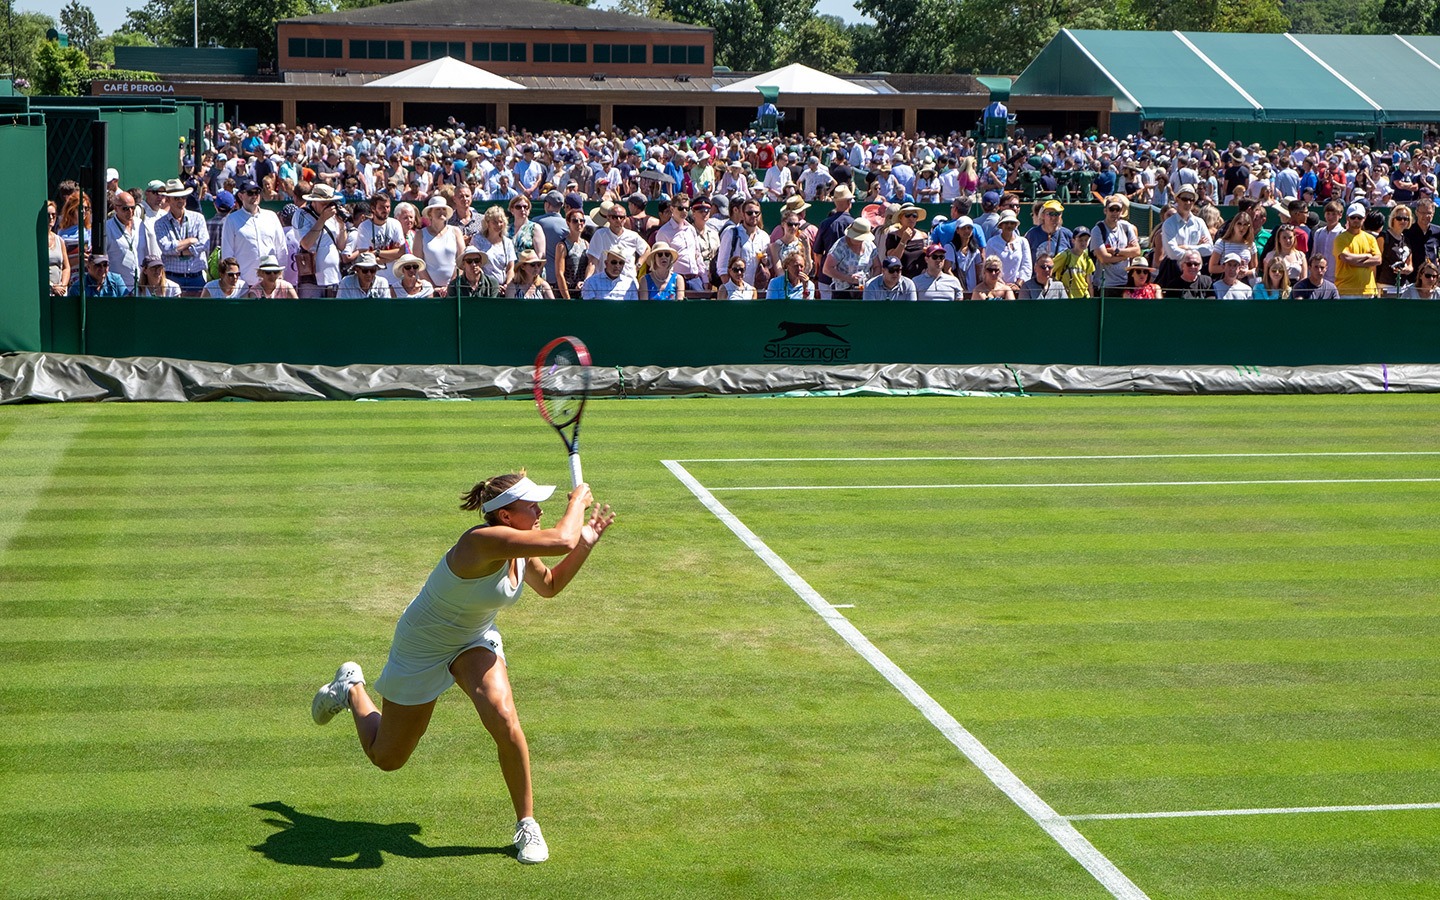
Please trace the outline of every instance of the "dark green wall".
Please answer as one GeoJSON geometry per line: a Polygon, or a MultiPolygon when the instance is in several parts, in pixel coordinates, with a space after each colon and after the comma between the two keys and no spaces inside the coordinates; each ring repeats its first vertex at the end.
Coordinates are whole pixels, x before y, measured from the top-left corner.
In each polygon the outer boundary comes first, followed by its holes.
{"type": "Polygon", "coordinates": [[[984,303],[750,302],[628,303],[490,300],[339,301],[90,299],[82,315],[78,298],[56,298],[48,306],[53,311],[45,349],[116,357],[145,355],[227,362],[526,365],[544,342],[560,334],[577,334],[591,346],[597,364],[684,366],[766,363],[826,364],[859,363],[1209,364],[1276,365],[1440,362],[1440,302],[1367,299],[1277,302],[1073,300],[984,303]],[[811,330],[786,339],[781,323],[827,327],[834,337],[811,330]]]}
{"type": "Polygon", "coordinates": [[[43,125],[0,125],[0,159],[5,160],[7,184],[4,215],[0,215],[0,246],[11,248],[5,269],[5,289],[0,291],[0,349],[39,350],[42,346],[42,316],[47,308],[43,302],[37,303],[37,296],[48,295],[48,247],[45,236],[48,220],[45,215],[47,175],[46,130],[43,125]]]}

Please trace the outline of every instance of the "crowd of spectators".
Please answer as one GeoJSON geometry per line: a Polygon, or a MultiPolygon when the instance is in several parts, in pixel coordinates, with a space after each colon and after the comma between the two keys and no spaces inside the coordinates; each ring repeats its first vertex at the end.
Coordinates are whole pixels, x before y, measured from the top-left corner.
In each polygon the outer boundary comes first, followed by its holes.
{"type": "Polygon", "coordinates": [[[52,292],[112,296],[417,298],[447,296],[633,300],[754,299],[981,300],[1109,296],[1250,299],[1394,295],[1436,298],[1440,229],[1433,221],[1440,144],[1410,142],[1377,150],[1347,143],[1217,147],[1141,136],[1048,138],[1042,141],[977,144],[971,136],[697,134],[473,131],[452,120],[446,127],[378,130],[254,125],[209,133],[199,159],[184,158],[177,178],[122,190],[114,170],[107,190],[104,252],[80,254],[93,210],[76,184],[64,183],[51,207],[50,282],[52,292]],[[1089,195],[1073,199],[1103,207],[1098,221],[1066,224],[1061,185],[1087,184],[1089,195]],[[1137,204],[1158,209],[1159,227],[1142,235],[1129,218],[1137,204]],[[781,222],[765,230],[761,202],[780,204],[781,222]],[[834,211],[817,223],[805,215],[815,201],[832,202],[834,211]],[[200,201],[216,210],[207,221],[200,201]]]}

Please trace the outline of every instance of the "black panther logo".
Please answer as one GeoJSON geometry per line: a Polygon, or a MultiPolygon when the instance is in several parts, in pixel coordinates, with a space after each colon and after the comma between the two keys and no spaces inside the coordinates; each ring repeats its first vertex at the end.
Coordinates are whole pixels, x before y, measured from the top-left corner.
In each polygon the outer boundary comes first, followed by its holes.
{"type": "Polygon", "coordinates": [[[808,323],[782,322],[777,324],[783,333],[780,337],[774,338],[772,342],[786,341],[802,335],[811,334],[821,335],[833,338],[845,344],[850,344],[847,340],[832,330],[831,328],[848,327],[844,324],[808,323]]]}

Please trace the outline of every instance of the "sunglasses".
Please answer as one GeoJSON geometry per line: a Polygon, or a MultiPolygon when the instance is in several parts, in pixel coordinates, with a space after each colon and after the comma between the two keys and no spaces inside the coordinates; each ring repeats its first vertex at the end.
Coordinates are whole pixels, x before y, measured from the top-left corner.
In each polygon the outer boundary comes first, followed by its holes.
{"type": "Polygon", "coordinates": [[[627,217],[623,214],[611,214],[606,217],[612,220],[622,220],[627,217]]]}
{"type": "Polygon", "coordinates": [[[524,264],[525,268],[540,269],[544,267],[544,263],[538,262],[532,262],[524,264]]]}
{"type": "Polygon", "coordinates": [[[414,271],[418,271],[420,266],[411,264],[401,267],[401,271],[405,271],[407,272],[414,271]]]}
{"type": "Polygon", "coordinates": [[[1197,261],[1185,261],[1182,265],[1186,267],[1199,267],[1201,264],[1197,261]]]}
{"type": "Polygon", "coordinates": [[[931,254],[927,257],[932,260],[945,260],[945,253],[934,253],[936,254],[931,254]]]}
{"type": "Polygon", "coordinates": [[[919,214],[912,212],[903,214],[903,218],[912,219],[910,218],[918,219],[919,214]]]}
{"type": "Polygon", "coordinates": [[[1040,271],[1049,271],[1053,270],[1053,265],[1042,265],[1037,267],[1040,271]]]}
{"type": "Polygon", "coordinates": [[[1106,211],[1113,211],[1118,212],[1123,211],[1123,207],[1116,205],[1106,207],[1106,211]]]}
{"type": "Polygon", "coordinates": [[[738,266],[732,267],[729,271],[732,273],[742,273],[746,270],[744,266],[738,266]]]}
{"type": "Polygon", "coordinates": [[[136,205],[132,204],[128,205],[116,205],[115,208],[116,212],[123,211],[132,211],[136,209],[136,205]]]}
{"type": "Polygon", "coordinates": [[[607,266],[612,265],[623,265],[625,261],[617,259],[608,259],[604,262],[607,266]]]}
{"type": "Polygon", "coordinates": [[[886,267],[885,271],[893,273],[897,273],[902,271],[902,267],[886,267]]]}
{"type": "Polygon", "coordinates": [[[238,271],[228,271],[224,273],[222,277],[233,278],[238,278],[242,274],[238,271]]]}

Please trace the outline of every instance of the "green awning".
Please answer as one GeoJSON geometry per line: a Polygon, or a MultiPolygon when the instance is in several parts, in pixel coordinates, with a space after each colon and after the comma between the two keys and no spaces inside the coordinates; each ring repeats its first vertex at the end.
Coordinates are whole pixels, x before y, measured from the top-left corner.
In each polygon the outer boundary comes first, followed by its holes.
{"type": "Polygon", "coordinates": [[[1013,84],[1013,95],[1112,96],[1118,112],[1137,113],[1148,119],[1322,122],[1369,125],[1391,122],[1440,122],[1440,36],[1240,34],[1061,30],[1013,84]]]}

